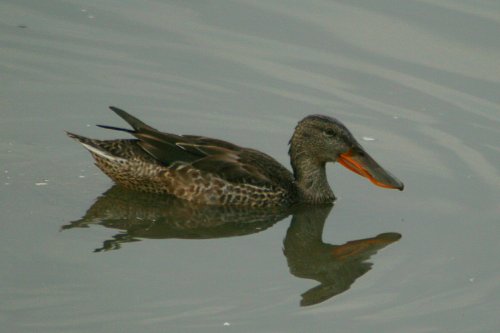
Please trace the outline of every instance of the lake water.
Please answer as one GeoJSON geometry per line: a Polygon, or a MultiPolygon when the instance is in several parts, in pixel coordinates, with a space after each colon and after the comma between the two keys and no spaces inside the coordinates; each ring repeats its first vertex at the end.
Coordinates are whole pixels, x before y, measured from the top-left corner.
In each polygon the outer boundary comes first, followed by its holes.
{"type": "Polygon", "coordinates": [[[75,1],[4,0],[0,2],[0,210],[0,326],[8,332],[499,332],[500,299],[500,37],[500,2],[494,1],[439,0],[387,1],[268,1],[75,1]],[[64,129],[95,138],[113,138],[124,134],[98,128],[93,124],[124,125],[107,107],[120,106],[156,128],[181,134],[202,134],[263,150],[288,166],[287,143],[298,120],[308,114],[324,114],[340,118],[376,160],[406,183],[404,192],[381,189],[338,165],[328,167],[328,178],[339,198],[334,207],[320,207],[287,211],[250,212],[242,210],[197,208],[160,197],[131,193],[115,187],[94,165],[89,153],[65,136],[64,129]]]}

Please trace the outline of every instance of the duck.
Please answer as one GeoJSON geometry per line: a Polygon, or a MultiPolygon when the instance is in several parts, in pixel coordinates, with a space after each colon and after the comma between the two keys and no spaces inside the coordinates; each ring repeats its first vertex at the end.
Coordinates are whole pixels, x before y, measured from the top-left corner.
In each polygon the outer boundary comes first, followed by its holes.
{"type": "Polygon", "coordinates": [[[111,106],[110,109],[130,125],[133,129],[104,125],[96,125],[102,128],[128,133],[135,138],[104,140],[90,139],[67,131],[68,136],[82,144],[91,153],[97,167],[117,184],[132,190],[170,195],[194,203],[208,205],[228,205],[257,207],[286,206],[297,204],[332,204],[336,198],[327,180],[326,163],[337,162],[356,174],[366,178],[378,187],[403,190],[404,184],[375,161],[356,140],[347,127],[334,117],[323,115],[309,115],[299,121],[289,142],[289,152],[292,172],[268,154],[255,149],[242,147],[226,141],[197,135],[179,135],[159,131],[121,109],[111,106]]]}

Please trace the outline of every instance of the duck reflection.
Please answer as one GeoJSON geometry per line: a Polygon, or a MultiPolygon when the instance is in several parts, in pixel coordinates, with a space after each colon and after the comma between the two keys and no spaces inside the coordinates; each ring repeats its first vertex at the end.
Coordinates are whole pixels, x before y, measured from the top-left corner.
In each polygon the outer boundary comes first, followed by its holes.
{"type": "Polygon", "coordinates": [[[284,251],[291,273],[300,278],[312,279],[321,283],[302,294],[301,307],[320,303],[349,289],[356,279],[368,272],[373,264],[366,261],[379,250],[401,238],[399,233],[384,233],[374,237],[350,241],[342,245],[325,244],[322,240],[324,224],[333,206],[325,206],[323,207],[311,207],[307,210],[303,209],[295,212],[284,240],[284,251]]]}
{"type": "Polygon", "coordinates": [[[366,261],[379,250],[401,238],[399,233],[384,233],[374,237],[350,241],[342,245],[327,244],[322,241],[324,224],[333,206],[329,205],[317,206],[297,206],[289,208],[279,207],[261,208],[195,205],[186,201],[163,195],[135,192],[114,186],[99,197],[82,218],[63,226],[62,229],[83,228],[96,224],[122,231],[103,243],[103,247],[94,250],[98,252],[119,249],[122,244],[138,241],[142,238],[159,239],[177,238],[182,239],[202,239],[241,236],[256,233],[269,228],[289,215],[293,216],[284,241],[284,251],[291,273],[296,277],[317,280],[320,284],[302,294],[301,307],[320,303],[349,289],[355,280],[370,270],[373,264],[366,261]]]}
{"type": "Polygon", "coordinates": [[[159,239],[177,238],[182,239],[202,239],[230,237],[247,235],[263,231],[279,221],[290,215],[290,210],[282,207],[256,208],[247,207],[198,205],[174,197],[150,193],[143,193],[131,191],[118,186],[114,186],[99,197],[82,218],[63,226],[62,229],[85,228],[92,224],[96,224],[124,231],[114,236],[112,240],[106,240],[101,248],[96,249],[95,252],[119,249],[123,243],[138,241],[140,238],[159,239]]]}

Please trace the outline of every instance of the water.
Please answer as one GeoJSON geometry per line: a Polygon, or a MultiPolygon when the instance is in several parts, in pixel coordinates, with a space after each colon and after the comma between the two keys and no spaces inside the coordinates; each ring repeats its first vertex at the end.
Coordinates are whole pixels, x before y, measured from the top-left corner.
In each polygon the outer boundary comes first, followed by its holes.
{"type": "Polygon", "coordinates": [[[0,324],[8,332],[194,332],[300,332],[307,331],[397,332],[498,332],[499,285],[500,143],[500,5],[491,1],[329,1],[130,2],[116,1],[4,1],[0,2],[0,140],[0,206],[3,215],[0,236],[0,324]],[[305,212],[267,212],[265,216],[249,214],[228,215],[239,224],[224,224],[228,211],[177,211],[159,198],[129,195],[111,188],[112,182],[99,172],[84,149],[64,135],[64,129],[91,137],[112,138],[118,134],[92,126],[97,123],[123,125],[106,106],[119,106],[158,128],[171,132],[204,134],[266,151],[288,167],[287,142],[297,121],[307,114],[325,114],[342,119],[373,157],[406,183],[405,192],[382,190],[337,165],[328,168],[329,179],[339,199],[333,209],[318,208],[305,212]]]}

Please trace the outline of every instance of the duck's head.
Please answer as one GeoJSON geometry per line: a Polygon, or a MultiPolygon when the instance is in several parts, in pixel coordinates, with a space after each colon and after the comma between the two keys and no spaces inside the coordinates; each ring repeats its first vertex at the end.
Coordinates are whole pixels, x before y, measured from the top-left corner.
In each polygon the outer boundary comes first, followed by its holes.
{"type": "Polygon", "coordinates": [[[294,171],[297,176],[297,160],[307,159],[311,163],[319,165],[323,165],[328,162],[338,162],[348,169],[368,179],[377,186],[387,188],[403,190],[404,184],[389,172],[380,166],[364,149],[345,126],[341,122],[334,118],[322,115],[309,115],[299,122],[290,141],[290,154],[294,171]]]}

